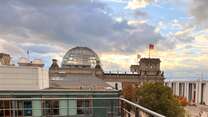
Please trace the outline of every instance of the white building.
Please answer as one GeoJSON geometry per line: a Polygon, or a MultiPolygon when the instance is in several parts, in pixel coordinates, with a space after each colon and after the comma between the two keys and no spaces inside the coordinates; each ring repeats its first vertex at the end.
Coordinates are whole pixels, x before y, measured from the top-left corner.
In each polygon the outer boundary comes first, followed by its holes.
{"type": "Polygon", "coordinates": [[[179,96],[186,97],[187,100],[192,103],[199,104],[204,104],[208,105],[208,81],[206,80],[168,80],[170,81],[165,81],[165,85],[170,87],[173,91],[173,94],[179,96]]]}
{"type": "Polygon", "coordinates": [[[37,90],[47,88],[49,87],[49,78],[48,71],[43,68],[39,67],[35,67],[19,66],[0,66],[0,90],[37,90]]]}

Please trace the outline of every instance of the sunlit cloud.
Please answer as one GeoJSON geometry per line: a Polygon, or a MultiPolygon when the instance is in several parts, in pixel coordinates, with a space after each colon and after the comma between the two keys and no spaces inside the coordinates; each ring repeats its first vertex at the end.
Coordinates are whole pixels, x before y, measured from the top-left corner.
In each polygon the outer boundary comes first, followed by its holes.
{"type": "Polygon", "coordinates": [[[147,6],[152,2],[155,0],[133,0],[129,2],[127,8],[134,10],[137,9],[141,8],[145,8],[147,6]]]}

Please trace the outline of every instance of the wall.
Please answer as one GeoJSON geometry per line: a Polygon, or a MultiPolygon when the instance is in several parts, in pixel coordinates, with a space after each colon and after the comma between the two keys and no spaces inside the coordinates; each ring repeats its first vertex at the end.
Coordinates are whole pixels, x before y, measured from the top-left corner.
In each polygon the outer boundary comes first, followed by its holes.
{"type": "Polygon", "coordinates": [[[49,83],[48,72],[42,68],[38,67],[25,67],[7,66],[0,66],[0,90],[35,90],[47,88],[49,87],[49,83]]]}

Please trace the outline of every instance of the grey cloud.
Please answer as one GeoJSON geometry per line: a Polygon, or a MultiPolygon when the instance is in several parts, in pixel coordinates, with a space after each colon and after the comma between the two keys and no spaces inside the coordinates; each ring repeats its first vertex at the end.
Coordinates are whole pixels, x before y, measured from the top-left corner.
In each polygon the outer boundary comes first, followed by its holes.
{"type": "Polygon", "coordinates": [[[206,0],[192,0],[190,7],[190,11],[191,15],[195,16],[196,20],[197,18],[198,23],[200,23],[202,27],[206,26],[207,28],[208,24],[208,6],[207,8],[208,4],[208,1],[206,0]]]}
{"type": "Polygon", "coordinates": [[[27,50],[37,53],[42,54],[51,53],[55,53],[53,52],[57,53],[61,50],[63,49],[58,48],[54,45],[55,46],[44,44],[46,45],[42,44],[27,44],[29,45],[25,44],[27,45],[23,44],[22,43],[21,48],[25,49],[23,50],[27,50]]]}
{"type": "MultiPolygon", "coordinates": [[[[164,40],[166,39],[159,34],[154,32],[154,27],[147,24],[140,24],[136,26],[132,26],[128,25],[126,20],[119,22],[116,21],[104,11],[109,8],[103,3],[98,1],[94,3],[89,2],[91,1],[79,0],[80,1],[75,0],[68,2],[64,0],[60,2],[55,1],[51,2],[47,0],[42,2],[38,1],[34,2],[34,0],[24,0],[22,1],[13,1],[5,2],[0,5],[0,33],[3,35],[11,34],[16,36],[21,37],[18,41],[13,38],[8,38],[12,41],[18,44],[26,42],[35,43],[40,43],[44,42],[62,44],[66,46],[87,46],[91,48],[100,52],[107,51],[133,52],[145,49],[149,43],[158,43],[159,40],[164,40]]],[[[23,46],[25,47],[19,46],[25,49],[31,49],[39,53],[52,52],[56,52],[56,50],[46,47],[41,47],[41,48],[33,46],[23,46]]]]}
{"type": "Polygon", "coordinates": [[[139,9],[140,10],[136,10],[135,12],[135,16],[140,17],[147,18],[148,17],[148,13],[144,12],[139,9]]]}

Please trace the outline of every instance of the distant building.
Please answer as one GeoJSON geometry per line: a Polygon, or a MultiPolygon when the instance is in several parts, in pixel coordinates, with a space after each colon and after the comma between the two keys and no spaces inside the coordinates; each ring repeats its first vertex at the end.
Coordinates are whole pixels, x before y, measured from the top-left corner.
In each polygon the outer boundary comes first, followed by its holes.
{"type": "Polygon", "coordinates": [[[169,80],[165,81],[165,85],[170,87],[172,90],[174,95],[184,97],[192,104],[204,104],[208,105],[208,81],[206,80],[170,80],[168,81],[169,80]]]}
{"type": "Polygon", "coordinates": [[[64,55],[62,63],[60,67],[57,63],[57,60],[53,59],[52,65],[51,66],[49,70],[50,80],[52,83],[55,76],[56,77],[66,78],[72,74],[95,77],[104,81],[108,84],[116,89],[121,90],[125,84],[137,85],[136,86],[143,84],[145,82],[159,82],[163,83],[164,79],[164,74],[160,69],[160,59],[156,58],[141,58],[138,65],[133,65],[130,67],[131,73],[112,73],[114,72],[106,73],[104,72],[101,66],[99,57],[98,56],[94,51],[89,48],[85,47],[76,47],[71,49],[64,55]]]}

